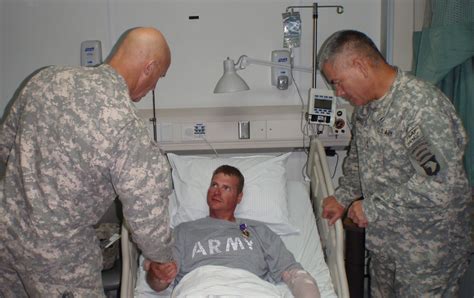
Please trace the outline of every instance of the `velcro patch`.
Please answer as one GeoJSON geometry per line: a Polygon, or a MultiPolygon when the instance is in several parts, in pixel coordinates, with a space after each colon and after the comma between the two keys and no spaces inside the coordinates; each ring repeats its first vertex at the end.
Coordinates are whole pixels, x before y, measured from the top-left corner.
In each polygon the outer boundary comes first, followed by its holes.
{"type": "Polygon", "coordinates": [[[428,141],[426,141],[421,129],[417,126],[408,132],[407,136],[405,140],[405,144],[409,151],[411,156],[411,160],[416,164],[415,168],[422,169],[427,176],[434,176],[442,169],[428,141]]]}
{"type": "Polygon", "coordinates": [[[427,175],[430,176],[436,175],[440,170],[440,165],[436,159],[437,158],[433,155],[428,161],[421,165],[427,175]]]}
{"type": "Polygon", "coordinates": [[[420,128],[418,127],[420,126],[415,126],[414,128],[409,131],[405,140],[405,144],[407,148],[409,148],[422,137],[422,133],[420,128]]]}

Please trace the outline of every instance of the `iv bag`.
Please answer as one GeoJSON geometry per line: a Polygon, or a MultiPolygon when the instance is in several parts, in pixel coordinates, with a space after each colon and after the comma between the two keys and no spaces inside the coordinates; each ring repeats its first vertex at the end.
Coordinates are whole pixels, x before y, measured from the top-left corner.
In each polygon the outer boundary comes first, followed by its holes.
{"type": "Polygon", "coordinates": [[[283,34],[284,32],[283,47],[286,48],[296,48],[300,46],[301,32],[301,21],[299,12],[295,12],[287,12],[282,14],[283,20],[283,34]]]}

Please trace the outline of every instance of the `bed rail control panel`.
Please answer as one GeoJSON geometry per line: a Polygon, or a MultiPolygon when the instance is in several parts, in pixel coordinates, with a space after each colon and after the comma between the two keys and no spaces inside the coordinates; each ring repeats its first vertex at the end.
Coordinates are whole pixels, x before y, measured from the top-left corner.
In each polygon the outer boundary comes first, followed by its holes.
{"type": "Polygon", "coordinates": [[[308,113],[308,121],[313,124],[318,124],[330,126],[334,125],[335,116],[336,108],[336,96],[332,90],[324,89],[318,89],[312,88],[309,90],[308,113]]]}

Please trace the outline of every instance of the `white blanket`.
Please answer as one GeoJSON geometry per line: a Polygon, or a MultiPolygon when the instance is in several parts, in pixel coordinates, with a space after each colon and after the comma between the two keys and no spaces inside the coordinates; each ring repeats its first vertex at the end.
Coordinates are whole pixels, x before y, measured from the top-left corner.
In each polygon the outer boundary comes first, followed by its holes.
{"type": "Polygon", "coordinates": [[[263,280],[254,274],[242,269],[236,269],[219,266],[208,265],[196,269],[186,275],[173,290],[172,297],[284,297],[278,287],[268,282],[263,280]]]}

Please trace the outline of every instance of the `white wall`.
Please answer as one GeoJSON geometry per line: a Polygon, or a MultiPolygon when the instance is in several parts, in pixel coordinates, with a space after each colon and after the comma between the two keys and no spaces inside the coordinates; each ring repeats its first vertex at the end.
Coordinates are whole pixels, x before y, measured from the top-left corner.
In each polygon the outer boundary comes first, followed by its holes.
{"type": "Polygon", "coordinates": [[[60,64],[78,65],[80,61],[80,44],[82,40],[91,39],[100,39],[106,49],[111,48],[108,41],[107,4],[106,0],[2,0],[1,7],[1,29],[0,58],[2,85],[0,96],[0,112],[10,100],[23,79],[39,68],[49,65],[60,64]]]}
{"type": "Polygon", "coordinates": [[[394,0],[394,16],[395,20],[394,24],[393,59],[393,63],[402,69],[408,71],[412,70],[412,57],[413,45],[412,41],[413,35],[415,17],[414,12],[414,2],[421,0],[408,0],[398,1],[394,0]]]}
{"type": "MultiPolygon", "coordinates": [[[[123,30],[137,26],[156,26],[164,32],[172,49],[173,61],[166,78],[159,82],[157,92],[157,106],[162,108],[229,106],[295,105],[300,103],[294,86],[285,91],[279,91],[270,85],[270,67],[252,65],[240,73],[250,85],[251,91],[241,93],[217,95],[212,93],[214,86],[222,72],[222,62],[227,56],[236,59],[242,54],[261,59],[269,59],[272,50],[282,48],[282,13],[288,5],[312,5],[312,1],[305,0],[293,1],[271,0],[15,0],[1,0],[0,52],[1,77],[0,113],[9,101],[22,80],[35,70],[43,66],[54,64],[79,65],[80,44],[82,40],[97,39],[102,41],[104,59],[123,30]],[[200,20],[188,20],[190,15],[198,15],[200,20]]],[[[352,28],[366,32],[379,45],[381,24],[380,12],[382,0],[348,0],[330,1],[317,2],[321,5],[344,4],[344,14],[337,15],[335,9],[321,9],[318,22],[318,46],[331,33],[340,29],[352,28]]],[[[302,10],[303,34],[302,47],[295,52],[296,65],[312,66],[312,9],[302,10]]],[[[311,83],[311,74],[295,73],[304,98],[311,83]]],[[[139,108],[151,107],[150,95],[139,104],[139,108]]],[[[317,86],[323,86],[320,80],[317,86]]]]}

